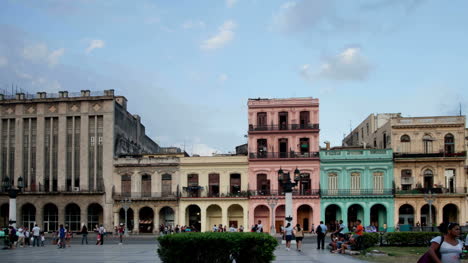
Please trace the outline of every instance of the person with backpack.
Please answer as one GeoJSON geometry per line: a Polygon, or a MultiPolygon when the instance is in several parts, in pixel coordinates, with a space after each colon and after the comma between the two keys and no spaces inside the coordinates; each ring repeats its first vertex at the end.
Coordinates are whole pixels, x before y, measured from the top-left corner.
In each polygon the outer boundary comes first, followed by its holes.
{"type": "Polygon", "coordinates": [[[296,241],[297,251],[299,251],[300,252],[302,248],[302,241],[304,237],[303,229],[302,229],[300,224],[297,224],[295,228],[294,227],[294,232],[296,241]]]}
{"type": "Polygon", "coordinates": [[[460,263],[460,255],[463,250],[463,242],[458,239],[461,233],[461,229],[458,223],[441,223],[438,228],[442,235],[436,237],[431,240],[431,245],[428,250],[428,252],[421,257],[418,262],[427,262],[428,258],[432,260],[432,262],[451,263],[460,263]]]}
{"type": "Polygon", "coordinates": [[[320,244],[321,246],[321,248],[324,249],[325,239],[326,234],[327,230],[327,226],[322,222],[324,221],[320,221],[320,223],[317,227],[316,231],[317,235],[317,249],[320,249],[320,244]]]}

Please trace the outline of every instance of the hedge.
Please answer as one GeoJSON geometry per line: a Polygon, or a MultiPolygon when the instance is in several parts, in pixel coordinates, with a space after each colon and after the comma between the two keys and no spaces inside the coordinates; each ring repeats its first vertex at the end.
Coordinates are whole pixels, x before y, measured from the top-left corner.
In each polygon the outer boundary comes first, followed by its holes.
{"type": "Polygon", "coordinates": [[[235,261],[238,263],[246,262],[259,263],[271,262],[274,258],[274,251],[278,245],[278,241],[273,237],[265,233],[252,233],[248,232],[240,233],[229,233],[208,232],[204,233],[196,232],[190,233],[181,233],[170,235],[165,235],[158,238],[159,244],[157,252],[162,262],[169,263],[175,262],[184,263],[210,262],[217,263],[226,263],[235,261]]]}
{"type": "Polygon", "coordinates": [[[362,250],[366,249],[375,245],[379,242],[380,234],[378,233],[363,233],[363,234],[361,237],[360,249],[362,250]]]}
{"type": "Polygon", "coordinates": [[[427,246],[430,244],[430,240],[437,236],[442,235],[437,232],[393,232],[391,233],[386,233],[384,237],[386,244],[394,246],[406,246],[410,245],[419,246],[427,246]]]}

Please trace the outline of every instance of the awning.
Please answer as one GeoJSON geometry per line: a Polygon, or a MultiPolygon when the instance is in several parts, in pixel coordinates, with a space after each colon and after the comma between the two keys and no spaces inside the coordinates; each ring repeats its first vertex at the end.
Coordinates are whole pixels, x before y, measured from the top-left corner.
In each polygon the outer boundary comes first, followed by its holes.
{"type": "Polygon", "coordinates": [[[151,220],[139,220],[139,224],[152,224],[153,221],[151,220]]]}

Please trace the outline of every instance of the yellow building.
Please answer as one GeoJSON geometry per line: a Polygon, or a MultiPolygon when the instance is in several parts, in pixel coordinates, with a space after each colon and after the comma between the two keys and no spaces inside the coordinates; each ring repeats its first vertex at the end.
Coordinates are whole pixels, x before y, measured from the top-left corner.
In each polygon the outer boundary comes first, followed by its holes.
{"type": "Polygon", "coordinates": [[[202,157],[188,157],[180,158],[180,197],[178,207],[178,224],[182,225],[193,226],[198,230],[203,231],[211,231],[213,225],[217,225],[221,224],[228,227],[232,225],[238,228],[241,225],[248,230],[248,165],[247,156],[234,156],[226,155],[224,156],[202,157]]]}

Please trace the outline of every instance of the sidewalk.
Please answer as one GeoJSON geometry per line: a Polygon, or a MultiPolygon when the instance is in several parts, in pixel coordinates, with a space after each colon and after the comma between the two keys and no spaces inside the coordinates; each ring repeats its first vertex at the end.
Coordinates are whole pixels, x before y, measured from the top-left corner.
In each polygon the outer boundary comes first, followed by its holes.
{"type": "Polygon", "coordinates": [[[303,244],[301,252],[296,251],[295,245],[291,245],[291,250],[289,251],[285,250],[285,245],[278,246],[274,253],[276,256],[275,263],[284,262],[300,262],[333,263],[337,262],[344,263],[351,263],[366,262],[361,260],[356,259],[348,255],[335,254],[331,253],[327,249],[321,250],[316,249],[316,244],[312,244],[303,244]]]}

